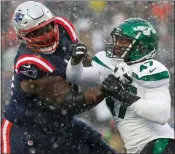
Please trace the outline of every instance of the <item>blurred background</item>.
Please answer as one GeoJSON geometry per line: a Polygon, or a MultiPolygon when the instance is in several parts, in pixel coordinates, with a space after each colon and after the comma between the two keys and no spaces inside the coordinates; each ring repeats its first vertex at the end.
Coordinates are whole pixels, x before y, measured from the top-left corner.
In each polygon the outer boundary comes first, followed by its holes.
{"type": "MultiPolygon", "coordinates": [[[[156,56],[156,59],[161,61],[169,70],[171,76],[170,87],[170,91],[172,98],[172,109],[171,116],[169,120],[170,127],[174,127],[174,2],[160,1],[149,2],[115,1],[38,1],[44,4],[52,11],[55,16],[63,16],[69,19],[74,25],[78,36],[83,43],[87,45],[88,49],[94,54],[104,49],[105,43],[111,41],[110,35],[109,35],[114,26],[116,26],[125,19],[132,17],[140,17],[149,21],[155,26],[160,34],[159,50],[156,56]]],[[[15,54],[20,43],[17,39],[14,31],[12,27],[11,20],[14,9],[23,1],[1,1],[1,49],[2,63],[1,67],[2,71],[2,80],[1,89],[2,91],[1,100],[2,112],[3,110],[3,105],[9,101],[10,94],[11,90],[10,86],[13,69],[13,63],[15,54]]],[[[114,127],[114,124],[110,113],[106,107],[104,102],[103,102],[92,110],[77,116],[81,119],[85,121],[90,125],[101,132],[108,143],[120,153],[124,153],[125,149],[122,141],[118,132],[114,127]]]]}

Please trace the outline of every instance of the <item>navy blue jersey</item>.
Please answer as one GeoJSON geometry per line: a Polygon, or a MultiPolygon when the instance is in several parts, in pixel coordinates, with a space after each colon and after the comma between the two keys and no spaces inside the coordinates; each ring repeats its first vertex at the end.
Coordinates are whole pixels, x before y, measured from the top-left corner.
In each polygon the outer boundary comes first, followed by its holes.
{"type": "MultiPolygon", "coordinates": [[[[12,80],[12,95],[9,104],[5,106],[5,111],[4,116],[10,121],[19,125],[23,125],[40,127],[42,128],[44,124],[52,128],[53,123],[54,120],[57,121],[65,117],[61,117],[60,113],[60,109],[58,110],[49,105],[49,108],[47,104],[36,95],[29,96],[21,89],[20,85],[20,81],[32,79],[35,80],[43,77],[47,75],[58,75],[66,79],[66,71],[67,63],[71,56],[69,49],[71,44],[77,42],[77,37],[73,26],[66,18],[58,17],[55,19],[58,24],[59,28],[60,36],[59,44],[56,50],[53,54],[45,54],[38,52],[34,52],[27,48],[25,44],[21,44],[17,52],[14,62],[14,74],[12,80]]],[[[58,123],[54,125],[60,125],[58,123]]]]}

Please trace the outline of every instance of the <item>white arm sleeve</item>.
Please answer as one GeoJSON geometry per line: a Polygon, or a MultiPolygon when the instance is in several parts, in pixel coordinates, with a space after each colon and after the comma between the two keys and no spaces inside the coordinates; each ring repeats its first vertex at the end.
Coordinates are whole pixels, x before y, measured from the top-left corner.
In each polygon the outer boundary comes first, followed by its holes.
{"type": "Polygon", "coordinates": [[[92,85],[101,84],[100,74],[99,70],[94,68],[93,66],[89,67],[83,67],[83,66],[82,62],[76,65],[71,65],[71,59],[70,59],[68,64],[66,72],[67,80],[73,83],[74,84],[81,86],[81,85],[88,84],[92,85]]]}
{"type": "Polygon", "coordinates": [[[171,99],[168,86],[166,85],[165,85],[158,88],[154,88],[148,89],[145,93],[144,97],[132,104],[130,107],[136,114],[144,118],[157,123],[164,125],[168,120],[170,116],[171,104],[171,99]]]}

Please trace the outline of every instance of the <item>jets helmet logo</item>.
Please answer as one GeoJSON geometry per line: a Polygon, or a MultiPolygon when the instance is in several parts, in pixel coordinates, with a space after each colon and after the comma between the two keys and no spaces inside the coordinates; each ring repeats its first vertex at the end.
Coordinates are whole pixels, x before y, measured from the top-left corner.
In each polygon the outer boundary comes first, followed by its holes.
{"type": "Polygon", "coordinates": [[[149,36],[151,33],[152,31],[153,34],[157,34],[156,33],[155,29],[151,26],[150,27],[142,26],[136,26],[138,27],[134,27],[133,30],[136,31],[142,31],[144,35],[145,35],[149,36]]]}

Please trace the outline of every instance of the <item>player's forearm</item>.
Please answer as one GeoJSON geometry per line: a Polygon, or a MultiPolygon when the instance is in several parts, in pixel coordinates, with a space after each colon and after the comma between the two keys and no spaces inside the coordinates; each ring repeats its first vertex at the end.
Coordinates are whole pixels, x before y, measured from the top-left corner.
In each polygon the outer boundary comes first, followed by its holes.
{"type": "Polygon", "coordinates": [[[70,82],[80,86],[85,84],[87,83],[92,86],[95,85],[100,84],[101,82],[101,75],[99,71],[92,66],[90,67],[83,67],[83,66],[82,62],[77,65],[71,65],[71,62],[69,61],[66,72],[67,80],[70,81],[70,82]]]}
{"type": "Polygon", "coordinates": [[[153,100],[149,99],[148,100],[142,99],[140,99],[131,105],[130,108],[138,115],[146,119],[160,124],[164,124],[168,121],[170,114],[170,98],[164,98],[158,97],[162,99],[158,99],[158,98],[153,100]]]}
{"type": "Polygon", "coordinates": [[[67,66],[66,73],[67,80],[75,84],[79,84],[79,82],[81,82],[83,66],[82,62],[76,65],[72,65],[71,63],[71,59],[70,59],[67,66]]]}
{"type": "Polygon", "coordinates": [[[54,101],[59,98],[60,98],[60,101],[63,100],[63,99],[66,94],[70,89],[70,85],[62,78],[58,76],[46,76],[40,79],[34,80],[23,80],[20,85],[21,85],[21,88],[26,94],[31,95],[36,95],[48,101],[54,101]]]}
{"type": "Polygon", "coordinates": [[[36,80],[28,80],[21,82],[21,86],[24,91],[29,94],[33,94],[37,95],[46,101],[50,106],[50,103],[57,108],[62,109],[64,109],[72,112],[72,114],[75,114],[80,112],[80,110],[83,110],[96,105],[102,101],[104,97],[102,91],[102,86],[100,86],[92,88],[87,89],[84,93],[79,93],[70,87],[70,86],[63,78],[55,76],[47,76],[43,78],[36,80]]]}
{"type": "Polygon", "coordinates": [[[104,94],[102,92],[102,86],[100,86],[96,87],[87,89],[85,92],[78,93],[71,90],[70,90],[68,94],[65,98],[63,106],[64,109],[67,109],[75,114],[77,114],[83,112],[92,108],[101,102],[104,98],[104,94]]]}

